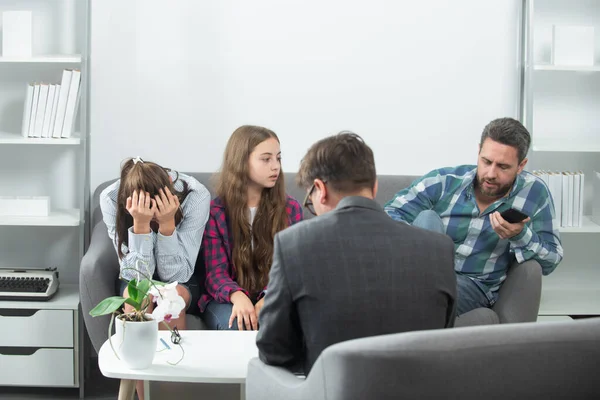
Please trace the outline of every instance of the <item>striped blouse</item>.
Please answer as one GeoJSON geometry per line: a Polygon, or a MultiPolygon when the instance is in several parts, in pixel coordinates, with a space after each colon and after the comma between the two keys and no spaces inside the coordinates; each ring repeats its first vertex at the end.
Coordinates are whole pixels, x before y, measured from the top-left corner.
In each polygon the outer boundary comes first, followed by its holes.
{"type": "MultiPolygon", "coordinates": [[[[146,272],[149,276],[157,275],[159,280],[163,282],[188,282],[192,277],[201,244],[205,226],[209,216],[211,195],[208,190],[193,177],[172,171],[170,175],[174,182],[175,189],[179,191],[183,190],[183,181],[187,182],[190,191],[181,205],[183,216],[172,235],[168,236],[152,231],[147,234],[135,234],[131,226],[128,231],[128,245],[122,243],[122,250],[124,257],[120,260],[121,274],[124,278],[129,280],[136,277],[136,272],[124,268],[134,268],[138,259],[147,263],[146,272]]],[[[102,191],[99,199],[104,221],[108,229],[108,235],[117,250],[116,233],[116,212],[117,198],[120,180],[118,180],[102,191]]]]}

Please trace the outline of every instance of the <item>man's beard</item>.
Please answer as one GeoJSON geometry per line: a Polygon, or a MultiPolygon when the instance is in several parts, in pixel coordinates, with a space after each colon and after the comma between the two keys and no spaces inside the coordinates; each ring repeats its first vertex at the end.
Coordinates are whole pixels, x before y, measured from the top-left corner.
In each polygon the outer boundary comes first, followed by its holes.
{"type": "Polygon", "coordinates": [[[500,198],[505,196],[510,190],[512,186],[512,183],[507,185],[501,186],[485,187],[483,183],[486,182],[495,185],[496,183],[492,181],[478,177],[477,182],[479,190],[482,194],[489,197],[500,198]]]}

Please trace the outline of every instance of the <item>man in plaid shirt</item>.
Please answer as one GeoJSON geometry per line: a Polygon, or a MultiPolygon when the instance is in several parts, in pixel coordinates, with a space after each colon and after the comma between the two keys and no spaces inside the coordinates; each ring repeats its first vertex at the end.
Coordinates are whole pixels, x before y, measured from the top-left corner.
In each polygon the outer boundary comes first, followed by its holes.
{"type": "Polygon", "coordinates": [[[393,219],[446,234],[453,239],[455,246],[455,271],[457,275],[457,316],[479,307],[491,307],[496,302],[499,289],[506,277],[508,268],[515,258],[520,264],[532,258],[540,264],[544,275],[550,274],[562,260],[563,254],[552,198],[546,185],[537,177],[523,170],[527,162],[526,156],[530,145],[530,134],[521,123],[511,118],[501,118],[490,122],[482,133],[477,165],[464,165],[453,168],[438,169],[413,182],[411,186],[397,193],[394,199],[386,203],[385,210],[393,219]],[[530,217],[520,222],[509,223],[500,214],[510,208],[520,211],[530,217]]]}

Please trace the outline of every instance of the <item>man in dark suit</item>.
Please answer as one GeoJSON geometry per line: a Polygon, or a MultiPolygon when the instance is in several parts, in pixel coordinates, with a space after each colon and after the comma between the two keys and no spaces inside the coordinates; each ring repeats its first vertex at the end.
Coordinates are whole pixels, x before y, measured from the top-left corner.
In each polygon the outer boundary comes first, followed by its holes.
{"type": "Polygon", "coordinates": [[[257,339],[260,359],[267,364],[296,368],[303,364],[306,375],[322,351],[332,344],[357,338],[408,331],[450,327],[454,324],[456,289],[453,242],[448,237],[392,220],[374,200],[377,191],[376,170],[372,151],[357,134],[343,132],[314,143],[301,163],[297,182],[308,190],[304,206],[317,217],[292,226],[276,235],[273,259],[264,306],[259,316],[260,328],[257,339]]]}

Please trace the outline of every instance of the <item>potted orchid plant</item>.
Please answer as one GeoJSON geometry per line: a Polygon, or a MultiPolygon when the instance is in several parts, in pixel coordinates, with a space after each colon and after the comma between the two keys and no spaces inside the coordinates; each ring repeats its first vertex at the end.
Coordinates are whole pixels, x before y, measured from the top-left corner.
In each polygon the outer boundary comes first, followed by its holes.
{"type": "MultiPolygon", "coordinates": [[[[122,359],[131,369],[141,369],[146,368],[152,364],[158,341],[158,324],[161,323],[170,330],[172,334],[180,338],[178,332],[173,330],[168,324],[172,319],[178,318],[180,313],[185,307],[185,300],[176,291],[177,282],[167,284],[153,280],[139,268],[139,263],[148,264],[138,260],[135,268],[122,268],[133,270],[137,273],[137,278],[129,281],[127,286],[129,297],[115,296],[106,298],[89,312],[93,317],[111,314],[108,336],[111,347],[118,359],[122,359]],[[118,351],[114,348],[111,333],[116,318],[116,339],[119,344],[118,351]],[[123,304],[129,304],[134,310],[128,313],[123,312],[123,304]],[[147,312],[151,303],[157,303],[151,313],[147,312]]],[[[183,349],[177,340],[174,344],[178,344],[182,351],[182,357],[176,362],[170,364],[177,364],[183,357],[183,349]]]]}

